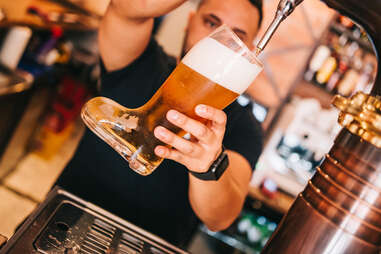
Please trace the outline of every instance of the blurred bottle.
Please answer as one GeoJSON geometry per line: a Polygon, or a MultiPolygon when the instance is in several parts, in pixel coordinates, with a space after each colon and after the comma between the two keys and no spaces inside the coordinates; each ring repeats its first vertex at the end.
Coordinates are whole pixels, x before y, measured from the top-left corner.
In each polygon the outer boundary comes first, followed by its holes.
{"type": "Polygon", "coordinates": [[[358,91],[368,91],[370,86],[373,81],[376,70],[377,62],[374,54],[364,54],[368,51],[366,43],[368,38],[366,32],[359,26],[346,17],[339,15],[334,22],[326,37],[322,39],[322,44],[317,48],[308,65],[308,68],[304,75],[305,80],[312,82],[324,88],[331,93],[338,93],[344,96],[348,96],[358,91]]]}
{"type": "Polygon", "coordinates": [[[339,93],[344,96],[348,96],[351,95],[355,88],[360,76],[358,72],[354,69],[349,69],[345,74],[342,80],[339,82],[337,90],[338,92],[339,93]]]}
{"type": "Polygon", "coordinates": [[[377,57],[374,55],[376,54],[368,53],[366,55],[365,53],[364,60],[363,58],[364,63],[371,63],[374,67],[372,75],[373,78],[375,78],[377,74],[377,68],[376,68],[378,65],[377,57]]]}
{"type": "MultiPolygon", "coordinates": [[[[332,47],[331,54],[325,61],[321,67],[317,72],[315,79],[315,82],[319,85],[325,87],[327,84],[331,77],[337,69],[340,63],[341,56],[345,54],[346,48],[346,46],[348,42],[348,37],[344,34],[343,34],[338,38],[337,43],[336,43],[330,46],[332,47]]],[[[343,69],[345,65],[345,61],[344,60],[341,64],[343,69]]],[[[334,78],[340,78],[339,73],[336,74],[334,78]]]]}
{"type": "Polygon", "coordinates": [[[375,67],[373,63],[369,62],[365,64],[361,74],[357,81],[356,86],[353,93],[355,93],[359,91],[363,91],[365,93],[369,94],[371,90],[373,82],[373,77],[372,75],[374,71],[375,67]]]}
{"type": "Polygon", "coordinates": [[[322,67],[326,60],[331,54],[331,51],[329,47],[325,45],[320,45],[316,50],[312,57],[308,66],[308,69],[306,73],[305,74],[305,80],[310,81],[312,81],[314,78],[317,71],[322,67]]]}
{"type": "Polygon", "coordinates": [[[32,35],[32,30],[27,27],[16,26],[10,29],[7,34],[4,40],[2,47],[0,51],[0,63],[12,70],[16,69],[32,35]]]}
{"type": "Polygon", "coordinates": [[[335,52],[337,52],[337,54],[341,55],[345,54],[345,51],[347,46],[349,42],[349,39],[347,35],[346,34],[342,34],[339,36],[338,43],[333,45],[335,52]]]}
{"type": "Polygon", "coordinates": [[[362,52],[357,42],[352,42],[346,51],[346,55],[350,60],[350,67],[345,73],[343,77],[339,82],[337,85],[337,92],[342,95],[344,96],[348,96],[352,94],[356,87],[356,85],[360,76],[359,72],[361,71],[362,63],[362,57],[361,59],[362,52]],[[355,58],[355,56],[357,52],[357,56],[355,58]]]}
{"type": "Polygon", "coordinates": [[[59,40],[63,35],[63,31],[62,28],[54,26],[51,30],[51,35],[49,39],[42,45],[37,54],[37,60],[40,64],[44,64],[48,66],[52,65],[55,59],[59,57],[59,54],[55,48],[56,47],[59,40]]]}
{"type": "Polygon", "coordinates": [[[331,76],[326,85],[326,89],[329,91],[334,91],[334,90],[339,82],[343,77],[348,68],[349,64],[349,58],[345,55],[343,55],[339,60],[338,67],[334,73],[331,76]]]}
{"type": "Polygon", "coordinates": [[[354,52],[353,57],[351,59],[352,61],[351,66],[352,66],[360,73],[364,66],[364,51],[361,47],[357,47],[357,48],[354,52]]]}
{"type": "Polygon", "coordinates": [[[316,81],[319,85],[324,86],[328,81],[336,69],[338,65],[338,63],[337,59],[333,56],[331,54],[325,61],[322,66],[318,71],[316,75],[316,81]]]}
{"type": "Polygon", "coordinates": [[[338,85],[344,77],[346,73],[351,67],[353,64],[353,57],[357,51],[358,51],[359,47],[357,43],[350,43],[352,44],[347,44],[345,47],[340,50],[340,54],[336,54],[336,55],[338,62],[338,67],[334,73],[331,76],[326,85],[326,89],[331,92],[336,93],[337,93],[338,85]]]}

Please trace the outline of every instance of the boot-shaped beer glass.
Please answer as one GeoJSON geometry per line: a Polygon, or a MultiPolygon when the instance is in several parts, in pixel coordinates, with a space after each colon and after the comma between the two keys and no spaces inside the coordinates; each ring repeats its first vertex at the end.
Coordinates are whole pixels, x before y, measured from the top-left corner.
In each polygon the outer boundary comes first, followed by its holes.
{"type": "Polygon", "coordinates": [[[225,24],[196,44],[186,55],[165,82],[145,105],[135,109],[126,108],[107,98],[97,97],[90,100],[82,109],[82,117],[86,125],[95,133],[118,152],[124,158],[129,162],[130,168],[142,175],[148,175],[154,171],[163,160],[154,153],[155,146],[166,145],[154,137],[154,128],[160,125],[181,136],[185,135],[184,131],[173,125],[166,118],[166,114],[171,108],[181,112],[192,118],[202,121],[193,111],[198,104],[205,104],[222,110],[231,103],[248,88],[262,69],[261,63],[257,60],[256,55],[249,50],[245,45],[225,24]]]}

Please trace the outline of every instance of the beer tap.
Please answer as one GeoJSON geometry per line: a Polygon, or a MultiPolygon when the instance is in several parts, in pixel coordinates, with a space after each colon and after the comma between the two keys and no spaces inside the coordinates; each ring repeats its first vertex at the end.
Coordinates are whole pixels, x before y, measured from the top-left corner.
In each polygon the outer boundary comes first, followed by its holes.
{"type": "Polygon", "coordinates": [[[303,0],[281,0],[278,5],[275,17],[260,41],[257,46],[256,53],[258,55],[261,53],[268,43],[279,26],[282,21],[291,14],[294,10],[303,0]]]}
{"type": "MultiPolygon", "coordinates": [[[[380,172],[381,168],[381,43],[381,0],[321,0],[329,7],[334,9],[363,27],[366,32],[378,58],[378,68],[377,75],[370,95],[359,92],[350,98],[335,96],[333,103],[340,111],[339,122],[343,127],[336,139],[333,146],[324,159],[316,169],[316,173],[307,184],[305,189],[296,197],[295,201],[260,254],[269,254],[280,253],[284,254],[305,253],[314,254],[329,253],[342,254],[346,253],[361,254],[369,254],[380,253],[381,239],[381,224],[376,224],[381,221],[381,213],[376,213],[381,207],[381,192],[379,188],[374,188],[381,180],[380,172]],[[366,189],[370,187],[375,189],[371,192],[366,189]],[[369,169],[364,173],[365,168],[369,169]]],[[[258,46],[257,53],[261,52],[279,25],[293,10],[302,1],[282,0],[279,5],[275,19],[261,41],[258,46]]]]}

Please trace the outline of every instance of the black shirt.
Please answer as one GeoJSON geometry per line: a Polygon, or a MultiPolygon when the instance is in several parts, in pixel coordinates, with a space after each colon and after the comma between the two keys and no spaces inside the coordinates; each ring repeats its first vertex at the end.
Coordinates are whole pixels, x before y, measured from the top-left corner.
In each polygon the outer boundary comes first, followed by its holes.
{"type": "MultiPolygon", "coordinates": [[[[115,151],[88,129],[85,134],[74,156],[58,179],[56,184],[77,195],[159,236],[176,245],[181,246],[189,239],[192,232],[198,224],[198,220],[190,205],[188,197],[188,174],[186,168],[182,165],[170,160],[165,160],[150,176],[141,176],[130,169],[128,163],[115,151]]],[[[101,91],[100,95],[110,98],[129,108],[136,108],[147,102],[170,74],[176,66],[176,59],[165,54],[155,40],[151,40],[145,52],[130,65],[122,69],[107,74],[103,67],[101,91]]],[[[235,101],[225,111],[228,116],[228,120],[224,143],[226,148],[237,152],[244,156],[250,163],[253,169],[262,149],[262,133],[260,125],[252,115],[250,106],[242,107],[235,101]]]]}

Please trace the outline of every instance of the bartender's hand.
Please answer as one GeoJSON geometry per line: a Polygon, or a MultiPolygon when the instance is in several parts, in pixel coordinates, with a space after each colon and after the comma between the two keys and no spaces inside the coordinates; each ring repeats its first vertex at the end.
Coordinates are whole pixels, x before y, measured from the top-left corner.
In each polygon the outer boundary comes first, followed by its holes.
{"type": "MultiPolygon", "coordinates": [[[[198,105],[195,110],[196,114],[201,117],[208,120],[206,124],[200,122],[190,118],[172,109],[166,114],[169,121],[192,135],[192,140],[187,140],[178,136],[163,127],[157,127],[154,131],[155,136],[164,143],[168,144],[174,148],[169,148],[162,146],[157,146],[154,151],[158,156],[176,161],[184,165],[190,170],[196,172],[206,172],[221,152],[222,148],[222,142],[225,131],[227,118],[226,114],[222,111],[212,107],[203,105],[198,105]]],[[[229,161],[229,166],[218,181],[203,181],[189,174],[189,200],[193,210],[201,220],[210,230],[217,231],[226,229],[237,217],[241,210],[248,191],[249,182],[251,177],[251,169],[249,164],[243,156],[235,152],[227,150],[229,161]]]]}
{"type": "Polygon", "coordinates": [[[155,137],[174,148],[171,149],[163,146],[158,146],[155,148],[155,152],[159,157],[170,159],[182,164],[187,167],[190,171],[199,172],[206,172],[222,151],[222,143],[225,131],[227,118],[226,114],[221,110],[205,105],[198,105],[195,109],[196,114],[201,117],[208,120],[206,125],[187,116],[177,111],[173,110],[168,111],[167,118],[171,123],[189,133],[194,137],[190,140],[180,137],[162,126],[156,127],[154,131],[155,137]]]}

